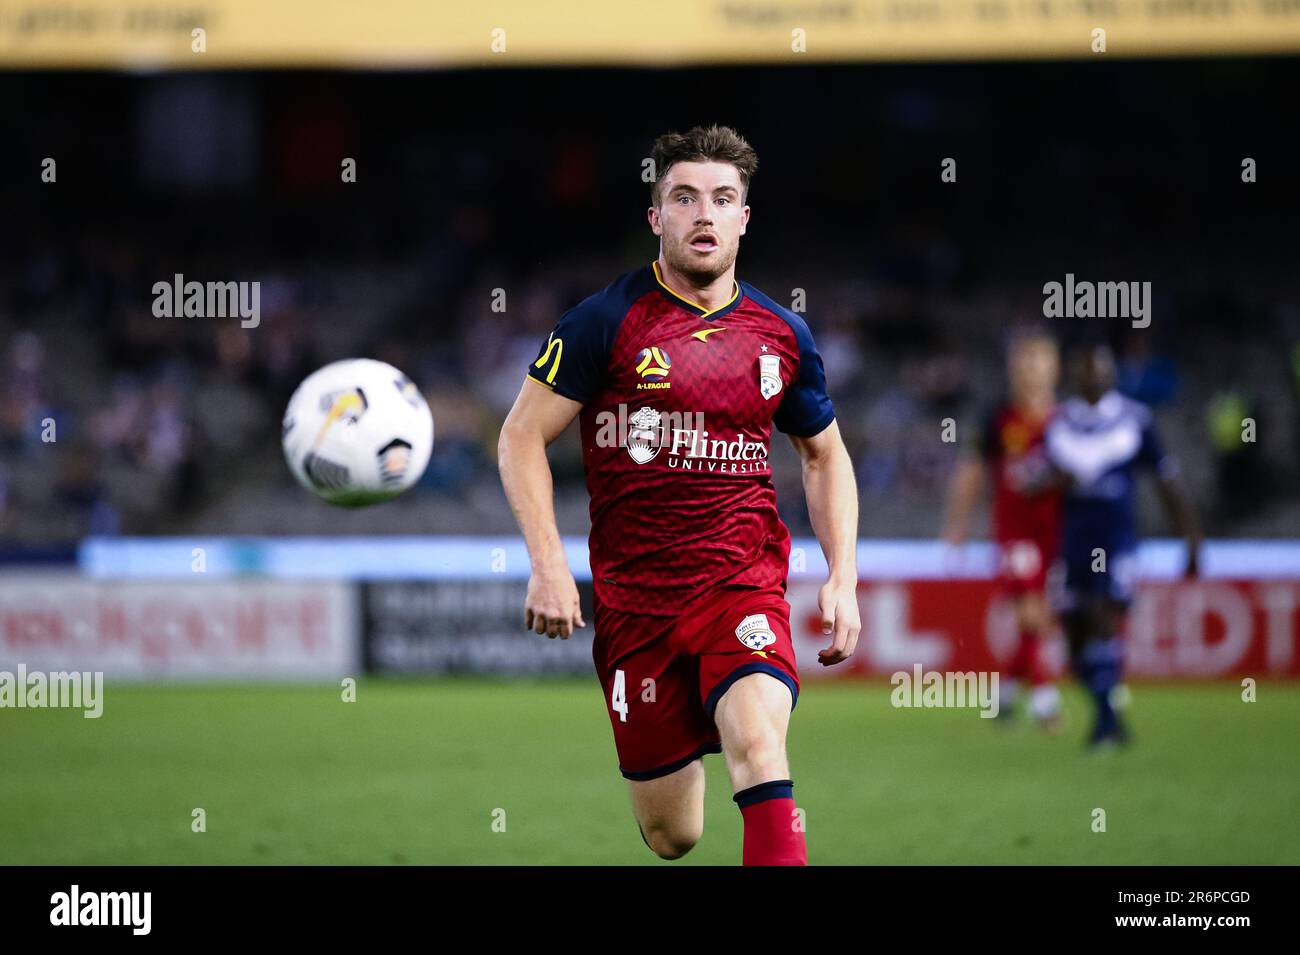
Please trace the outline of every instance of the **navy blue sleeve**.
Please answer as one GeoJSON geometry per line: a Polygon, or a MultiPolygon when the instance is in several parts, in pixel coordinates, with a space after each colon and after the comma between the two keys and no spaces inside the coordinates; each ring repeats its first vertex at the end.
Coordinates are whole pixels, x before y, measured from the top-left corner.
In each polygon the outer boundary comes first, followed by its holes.
{"type": "Polygon", "coordinates": [[[616,322],[611,321],[607,311],[594,296],[566,312],[541,346],[537,356],[528,369],[528,376],[564,397],[586,404],[602,389],[616,322]]]}
{"type": "Polygon", "coordinates": [[[823,363],[808,326],[794,314],[784,316],[795,332],[799,350],[799,366],[797,376],[791,383],[774,416],[774,423],[780,431],[796,437],[811,437],[823,431],[836,418],[827,390],[823,363]]]}
{"type": "Polygon", "coordinates": [[[618,328],[637,298],[653,287],[654,279],[650,267],[646,266],[620,276],[614,283],[586,299],[565,313],[540,348],[537,356],[526,371],[529,377],[564,397],[586,404],[602,390],[606,379],[609,357],[618,328]]]}

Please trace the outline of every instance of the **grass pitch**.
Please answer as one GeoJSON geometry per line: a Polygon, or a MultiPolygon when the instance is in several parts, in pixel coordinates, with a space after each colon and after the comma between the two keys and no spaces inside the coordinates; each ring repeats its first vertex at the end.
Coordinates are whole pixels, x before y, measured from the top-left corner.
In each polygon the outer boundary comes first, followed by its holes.
{"type": "MultiPolygon", "coordinates": [[[[0,864],[737,864],[742,829],[721,756],[709,757],[705,838],[678,863],[659,862],[643,845],[632,820],[600,692],[593,680],[530,682],[368,680],[359,685],[356,703],[343,703],[337,686],[107,686],[103,718],[89,721],[73,710],[0,710],[0,864]],[[206,833],[190,831],[195,808],[206,813],[206,833]]],[[[792,723],[790,746],[796,801],[805,810],[811,864],[1297,864],[1300,856],[1300,686],[1264,683],[1255,703],[1242,703],[1239,686],[1227,683],[1192,686],[1135,686],[1128,715],[1136,740],[1128,751],[1087,755],[1080,745],[1088,717],[1085,698],[1071,689],[1066,696],[1066,732],[1047,738],[1024,720],[1004,727],[973,711],[893,709],[887,684],[807,684],[792,723]],[[1093,810],[1106,811],[1106,832],[1093,832],[1093,810]]]]}

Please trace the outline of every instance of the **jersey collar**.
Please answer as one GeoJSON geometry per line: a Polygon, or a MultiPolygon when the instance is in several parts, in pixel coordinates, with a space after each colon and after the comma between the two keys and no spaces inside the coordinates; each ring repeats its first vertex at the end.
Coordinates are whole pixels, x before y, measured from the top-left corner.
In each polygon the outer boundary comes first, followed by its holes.
{"type": "Polygon", "coordinates": [[[652,271],[662,293],[672,302],[682,308],[702,318],[712,321],[719,319],[734,309],[741,299],[739,282],[734,282],[735,287],[732,296],[724,305],[712,310],[707,310],[700,305],[680,295],[667,286],[662,279],[658,266],[657,260],[651,262],[652,271]]]}
{"type": "Polygon", "coordinates": [[[1075,417],[1082,422],[1089,425],[1094,425],[1111,420],[1118,416],[1123,407],[1123,398],[1117,389],[1110,389],[1101,396],[1094,405],[1081,396],[1076,396],[1075,417]]]}

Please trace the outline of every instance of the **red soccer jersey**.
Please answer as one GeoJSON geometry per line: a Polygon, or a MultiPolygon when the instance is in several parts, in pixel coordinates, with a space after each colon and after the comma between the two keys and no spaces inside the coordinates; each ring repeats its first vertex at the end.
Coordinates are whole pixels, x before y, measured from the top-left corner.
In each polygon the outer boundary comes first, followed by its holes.
{"type": "Polygon", "coordinates": [[[785,581],[791,536],[778,514],[768,455],[773,424],[793,436],[815,436],[834,420],[819,356],[805,321],[741,281],[729,303],[710,313],[668,290],[653,264],[624,275],[565,314],[528,370],[531,378],[582,404],[580,424],[592,524],[589,547],[596,598],[610,608],[630,613],[676,615],[689,602],[721,583],[767,586],[785,581]]]}
{"type": "Polygon", "coordinates": [[[1055,555],[1059,538],[1061,505],[1059,492],[1049,482],[1051,472],[1044,443],[1044,436],[1049,417],[1037,419],[1009,403],[999,406],[986,420],[980,447],[992,471],[994,492],[993,529],[995,539],[1001,543],[1030,539],[1045,545],[1044,559],[1049,560],[1055,555]]]}

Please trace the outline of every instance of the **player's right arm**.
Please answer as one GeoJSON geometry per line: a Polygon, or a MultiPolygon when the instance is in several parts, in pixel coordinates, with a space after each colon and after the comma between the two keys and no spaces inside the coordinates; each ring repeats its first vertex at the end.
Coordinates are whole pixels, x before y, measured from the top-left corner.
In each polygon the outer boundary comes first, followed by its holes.
{"type": "Polygon", "coordinates": [[[504,490],[526,542],[530,558],[531,574],[526,598],[525,626],[539,633],[567,638],[575,628],[586,626],[581,613],[577,588],[566,558],[555,519],[552,477],[545,449],[599,393],[605,378],[612,341],[618,324],[627,312],[627,300],[615,291],[623,288],[623,279],[567,311],[541,346],[536,359],[529,364],[525,381],[502,428],[498,446],[498,462],[504,490]]]}
{"type": "Polygon", "coordinates": [[[960,547],[965,541],[971,516],[974,511],[989,468],[989,463],[995,452],[998,440],[997,410],[986,411],[980,426],[974,446],[963,452],[959,459],[951,481],[942,535],[944,541],[954,547],[960,547]]]}
{"type": "Polygon", "coordinates": [[[944,540],[955,548],[964,543],[970,518],[973,512],[984,481],[986,466],[983,457],[975,453],[965,453],[959,460],[952,479],[949,491],[947,511],[942,534],[944,540]]]}
{"type": "Polygon", "coordinates": [[[555,392],[531,377],[526,378],[513,406],[502,427],[498,445],[498,465],[505,493],[527,544],[531,569],[525,605],[525,627],[539,634],[567,639],[574,629],[584,626],[576,583],[568,565],[555,517],[552,476],[545,448],[565,430],[581,410],[581,403],[555,392]]]}

